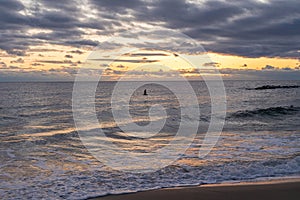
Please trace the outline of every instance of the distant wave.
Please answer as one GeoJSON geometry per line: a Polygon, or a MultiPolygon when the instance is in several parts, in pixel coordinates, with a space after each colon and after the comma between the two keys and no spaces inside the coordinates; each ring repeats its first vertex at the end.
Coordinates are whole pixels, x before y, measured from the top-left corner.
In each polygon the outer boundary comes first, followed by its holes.
{"type": "Polygon", "coordinates": [[[247,88],[247,90],[261,90],[276,89],[284,89],[295,88],[299,88],[300,86],[298,85],[286,85],[280,86],[282,85],[265,85],[263,86],[262,86],[254,88],[247,88]]]}
{"type": "Polygon", "coordinates": [[[242,111],[238,111],[234,113],[231,114],[230,117],[237,118],[243,118],[259,116],[273,116],[288,115],[292,115],[297,113],[300,111],[300,107],[289,106],[285,106],[283,107],[272,107],[264,109],[246,110],[242,111]]]}

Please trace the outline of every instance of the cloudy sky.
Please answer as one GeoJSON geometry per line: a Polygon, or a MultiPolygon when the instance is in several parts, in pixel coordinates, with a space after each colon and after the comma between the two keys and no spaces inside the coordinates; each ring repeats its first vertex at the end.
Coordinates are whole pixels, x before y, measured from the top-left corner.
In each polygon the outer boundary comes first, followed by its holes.
{"type": "MultiPolygon", "coordinates": [[[[119,46],[110,39],[122,34],[131,42],[130,38],[141,38],[151,32],[157,32],[163,30],[170,30],[181,33],[201,44],[211,61],[197,63],[201,67],[210,66],[219,69],[225,79],[300,79],[300,0],[230,0],[226,1],[216,0],[74,0],[67,1],[57,0],[0,0],[0,81],[56,80],[65,81],[73,80],[78,70],[90,57],[95,48],[110,49],[112,45],[119,46]]],[[[176,49],[173,53],[164,56],[165,52],[143,52],[127,55],[115,63],[115,67],[101,64],[107,68],[105,73],[111,76],[117,76],[135,63],[142,64],[154,63],[166,59],[173,59],[177,58],[176,49]]],[[[178,71],[189,76],[193,76],[193,70],[177,67],[178,71]]],[[[185,52],[197,59],[199,52],[185,52]]],[[[161,37],[168,37],[162,33],[161,37]]],[[[159,70],[152,73],[159,74],[159,70]]]]}

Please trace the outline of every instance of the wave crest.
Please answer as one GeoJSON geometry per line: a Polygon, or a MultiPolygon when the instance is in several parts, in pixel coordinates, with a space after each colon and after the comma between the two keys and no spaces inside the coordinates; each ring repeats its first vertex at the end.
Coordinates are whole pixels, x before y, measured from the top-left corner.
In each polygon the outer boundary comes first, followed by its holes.
{"type": "Polygon", "coordinates": [[[292,106],[275,107],[271,107],[264,109],[246,110],[242,111],[238,111],[234,113],[231,114],[230,117],[239,118],[243,118],[259,116],[275,116],[288,115],[292,115],[296,114],[300,111],[300,107],[295,107],[291,105],[292,106]]]}

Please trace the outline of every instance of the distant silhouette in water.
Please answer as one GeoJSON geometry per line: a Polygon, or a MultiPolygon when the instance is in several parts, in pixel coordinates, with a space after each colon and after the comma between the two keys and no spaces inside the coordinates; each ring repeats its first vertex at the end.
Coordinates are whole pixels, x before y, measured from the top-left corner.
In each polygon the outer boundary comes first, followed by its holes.
{"type": "Polygon", "coordinates": [[[246,88],[249,90],[262,90],[277,89],[285,89],[296,88],[300,88],[300,86],[298,85],[282,85],[284,86],[278,85],[264,85],[264,86],[253,88],[246,88]]]}
{"type": "Polygon", "coordinates": [[[144,91],[144,94],[142,95],[148,95],[147,92],[146,88],[144,91]]]}

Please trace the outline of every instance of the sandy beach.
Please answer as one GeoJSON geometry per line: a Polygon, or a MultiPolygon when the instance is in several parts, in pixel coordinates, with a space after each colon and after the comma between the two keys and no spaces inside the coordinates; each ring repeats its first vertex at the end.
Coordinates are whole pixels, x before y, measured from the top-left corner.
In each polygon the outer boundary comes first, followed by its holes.
{"type": "Polygon", "coordinates": [[[240,200],[240,199],[247,200],[247,199],[264,200],[269,199],[276,200],[287,199],[285,200],[299,199],[300,195],[300,179],[292,179],[288,180],[272,181],[265,182],[243,183],[221,184],[204,185],[195,187],[183,187],[163,189],[134,193],[130,194],[114,195],[110,195],[102,197],[92,199],[97,200],[141,200],[139,199],[148,200],[161,200],[166,199],[179,200],[183,199],[188,200],[194,200],[198,199],[213,200],[225,199],[240,200]]]}

